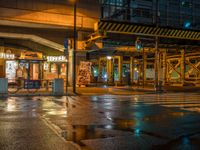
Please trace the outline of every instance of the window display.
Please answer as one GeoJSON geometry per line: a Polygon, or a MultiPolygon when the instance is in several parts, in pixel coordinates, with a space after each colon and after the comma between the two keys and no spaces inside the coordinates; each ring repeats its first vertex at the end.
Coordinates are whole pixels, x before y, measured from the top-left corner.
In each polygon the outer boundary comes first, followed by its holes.
{"type": "Polygon", "coordinates": [[[16,61],[6,61],[6,79],[7,77],[9,82],[14,82],[16,78],[16,71],[18,67],[18,66],[16,61]]]}

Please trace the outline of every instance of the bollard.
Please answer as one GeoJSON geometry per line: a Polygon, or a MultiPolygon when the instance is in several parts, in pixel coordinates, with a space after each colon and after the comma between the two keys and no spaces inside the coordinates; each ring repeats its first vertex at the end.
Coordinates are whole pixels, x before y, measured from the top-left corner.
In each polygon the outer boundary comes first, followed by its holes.
{"type": "Polygon", "coordinates": [[[63,95],[64,93],[64,79],[54,79],[53,90],[53,94],[59,96],[59,95],[63,95]]]}
{"type": "Polygon", "coordinates": [[[0,96],[4,96],[3,97],[8,95],[8,79],[6,78],[0,78],[0,86],[1,84],[0,89],[0,96]]]}

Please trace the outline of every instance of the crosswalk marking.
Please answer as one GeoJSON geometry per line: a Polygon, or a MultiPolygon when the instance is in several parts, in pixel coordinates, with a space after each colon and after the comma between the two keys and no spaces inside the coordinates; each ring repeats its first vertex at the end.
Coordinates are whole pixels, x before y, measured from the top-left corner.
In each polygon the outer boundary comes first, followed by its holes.
{"type": "Polygon", "coordinates": [[[113,103],[114,104],[113,107],[117,108],[120,104],[117,102],[129,101],[131,102],[130,105],[141,105],[141,103],[147,105],[159,105],[164,107],[177,108],[182,110],[186,110],[191,111],[200,112],[200,94],[194,94],[176,93],[172,93],[168,94],[146,94],[142,95],[124,96],[107,95],[99,96],[76,96],[72,97],[73,101],[73,103],[77,105],[77,107],[88,107],[93,106],[94,102],[95,103],[98,105],[104,104],[106,106],[108,105],[109,107],[109,103],[113,103]]]}

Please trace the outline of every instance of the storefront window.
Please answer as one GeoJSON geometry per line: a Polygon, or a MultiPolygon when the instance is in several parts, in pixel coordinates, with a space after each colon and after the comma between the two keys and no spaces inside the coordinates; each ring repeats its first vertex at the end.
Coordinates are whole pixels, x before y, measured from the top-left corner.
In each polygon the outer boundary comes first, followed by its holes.
{"type": "Polygon", "coordinates": [[[11,82],[15,82],[16,76],[16,71],[18,67],[17,62],[15,61],[6,61],[6,78],[8,78],[8,81],[11,82]]]}

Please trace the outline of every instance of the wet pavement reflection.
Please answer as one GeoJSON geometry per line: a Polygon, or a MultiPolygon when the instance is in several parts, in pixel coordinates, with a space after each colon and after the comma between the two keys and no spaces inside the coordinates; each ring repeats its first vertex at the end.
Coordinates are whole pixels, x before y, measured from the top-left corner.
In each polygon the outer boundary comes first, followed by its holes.
{"type": "Polygon", "coordinates": [[[21,98],[8,98],[10,99],[0,101],[0,112],[13,112],[24,111],[32,117],[36,117],[41,116],[43,120],[47,120],[49,124],[59,129],[61,136],[67,141],[72,141],[78,144],[82,149],[107,150],[119,150],[124,149],[128,150],[139,149],[186,149],[184,150],[192,149],[200,149],[200,94],[169,93],[167,94],[150,94],[127,96],[114,96],[110,95],[96,96],[83,96],[61,97],[33,97],[29,100],[21,101],[21,98]]]}
{"type": "Polygon", "coordinates": [[[46,115],[45,117],[51,120],[51,124],[56,124],[64,132],[63,137],[67,140],[73,141],[79,144],[85,149],[93,149],[97,150],[108,149],[160,149],[200,149],[198,142],[200,142],[200,137],[198,135],[200,131],[199,127],[200,125],[200,116],[199,111],[200,101],[199,103],[200,95],[196,94],[188,94],[180,93],[178,94],[163,94],[157,95],[155,94],[127,96],[113,96],[109,95],[101,96],[92,96],[72,97],[57,99],[56,98],[55,103],[61,106],[66,106],[67,113],[66,117],[59,115],[46,115]]]}

